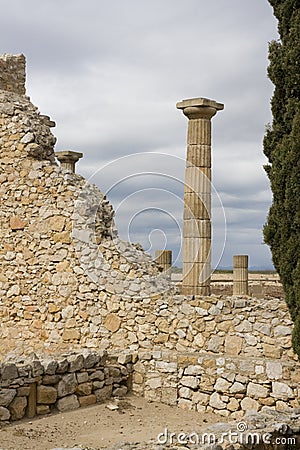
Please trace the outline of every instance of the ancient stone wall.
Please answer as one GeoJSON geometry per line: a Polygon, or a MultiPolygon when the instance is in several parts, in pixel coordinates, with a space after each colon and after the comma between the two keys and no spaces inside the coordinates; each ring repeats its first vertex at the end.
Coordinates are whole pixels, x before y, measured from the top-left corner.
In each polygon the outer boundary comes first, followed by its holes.
{"type": "MultiPolygon", "coordinates": [[[[188,296],[178,295],[170,282],[151,258],[138,247],[120,240],[114,225],[113,211],[107,200],[97,187],[88,183],[84,178],[58,166],[54,154],[55,138],[50,129],[54,124],[48,117],[41,115],[19,88],[14,92],[2,85],[0,92],[0,334],[1,349],[0,360],[7,359],[8,355],[21,355],[35,352],[41,355],[58,355],[65,351],[108,350],[110,354],[136,353],[138,360],[134,366],[134,391],[149,398],[200,411],[218,411],[222,414],[234,413],[238,418],[246,409],[279,408],[297,405],[299,396],[297,385],[300,366],[292,350],[291,341],[292,325],[285,302],[281,300],[218,296],[188,296]]],[[[12,81],[19,70],[12,65],[12,81]]]]}
{"type": "Polygon", "coordinates": [[[0,369],[0,421],[18,420],[24,417],[32,418],[36,415],[42,415],[57,411],[63,412],[104,401],[113,396],[121,397],[125,395],[130,387],[132,366],[130,356],[109,359],[106,352],[85,352],[77,354],[61,356],[58,360],[53,358],[42,360],[33,355],[30,359],[1,364],[0,369]]]}
{"type": "MultiPolygon", "coordinates": [[[[0,93],[0,193],[1,199],[0,222],[0,320],[1,357],[12,351],[19,354],[33,351],[55,353],[77,347],[99,348],[99,343],[109,346],[109,341],[104,341],[111,331],[116,331],[120,325],[109,316],[111,303],[132,298],[145,299],[170,289],[170,285],[150,256],[134,246],[119,239],[113,223],[114,212],[105,197],[96,186],[90,184],[82,177],[61,168],[55,162],[54,150],[55,138],[50,129],[55,124],[46,116],[41,115],[20,87],[8,90],[8,82],[3,84],[0,93]]],[[[5,69],[2,78],[8,79],[10,73],[13,86],[15,78],[23,71],[23,57],[3,56],[0,60],[5,69]]]]}

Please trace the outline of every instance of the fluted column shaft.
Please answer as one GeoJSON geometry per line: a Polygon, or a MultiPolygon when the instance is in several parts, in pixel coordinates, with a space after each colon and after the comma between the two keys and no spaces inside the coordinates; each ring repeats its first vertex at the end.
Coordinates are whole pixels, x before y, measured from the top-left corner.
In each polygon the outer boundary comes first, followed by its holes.
{"type": "Polygon", "coordinates": [[[198,99],[184,100],[176,105],[188,118],[187,150],[184,195],[183,237],[182,248],[183,277],[182,284],[182,293],[188,295],[210,295],[211,257],[211,119],[217,111],[223,109],[223,105],[211,100],[200,98],[198,99]]]}
{"type": "Polygon", "coordinates": [[[248,255],[234,255],[233,258],[233,295],[248,295],[248,255]]]}

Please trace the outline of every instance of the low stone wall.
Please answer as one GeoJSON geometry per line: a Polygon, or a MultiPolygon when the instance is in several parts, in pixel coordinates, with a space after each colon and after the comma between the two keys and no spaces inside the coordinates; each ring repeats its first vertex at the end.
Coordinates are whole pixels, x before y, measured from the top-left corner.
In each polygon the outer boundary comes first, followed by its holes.
{"type": "Polygon", "coordinates": [[[46,414],[56,411],[62,411],[70,410],[104,401],[112,396],[124,396],[130,388],[132,367],[132,357],[128,355],[108,359],[106,352],[84,352],[76,354],[62,356],[56,359],[41,360],[35,357],[21,362],[3,363],[0,367],[0,422],[18,420],[24,417],[31,418],[37,415],[46,414]]]}
{"type": "Polygon", "coordinates": [[[230,416],[234,419],[239,419],[249,410],[257,411],[269,409],[280,411],[298,407],[300,394],[299,386],[300,376],[299,363],[286,362],[267,358],[233,357],[205,353],[191,354],[176,353],[167,351],[155,350],[151,352],[143,352],[139,354],[139,361],[134,365],[133,391],[151,401],[156,401],[172,405],[177,405],[183,409],[217,413],[223,416],[230,416]]]}

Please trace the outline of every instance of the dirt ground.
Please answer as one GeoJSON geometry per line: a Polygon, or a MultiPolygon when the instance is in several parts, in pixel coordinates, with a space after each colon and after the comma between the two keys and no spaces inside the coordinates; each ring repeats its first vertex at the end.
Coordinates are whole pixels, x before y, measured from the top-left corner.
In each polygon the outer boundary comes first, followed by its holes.
{"type": "Polygon", "coordinates": [[[49,450],[57,447],[61,448],[81,446],[102,449],[109,448],[117,443],[124,442],[141,443],[157,439],[157,435],[167,428],[169,432],[182,432],[187,433],[205,431],[205,425],[226,421],[226,419],[213,414],[202,414],[156,403],[148,403],[145,399],[132,396],[128,396],[118,402],[112,401],[77,410],[29,420],[16,422],[15,424],[0,428],[0,450],[49,450]],[[113,410],[108,408],[117,405],[119,409],[113,410]]]}

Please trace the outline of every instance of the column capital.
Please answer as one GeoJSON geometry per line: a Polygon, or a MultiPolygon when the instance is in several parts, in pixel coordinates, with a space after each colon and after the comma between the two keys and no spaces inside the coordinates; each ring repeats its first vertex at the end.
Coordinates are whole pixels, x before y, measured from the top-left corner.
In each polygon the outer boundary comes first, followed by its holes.
{"type": "Polygon", "coordinates": [[[75,165],[79,159],[83,157],[83,153],[72,151],[70,150],[67,150],[63,151],[55,152],[55,155],[58,160],[61,164],[62,168],[70,170],[71,172],[75,172],[75,165]]]}
{"type": "Polygon", "coordinates": [[[177,103],[176,106],[177,109],[182,109],[184,115],[188,117],[188,119],[201,119],[201,118],[210,120],[218,111],[224,109],[224,104],[216,102],[216,101],[205,98],[195,98],[191,99],[187,99],[177,103]]]}

